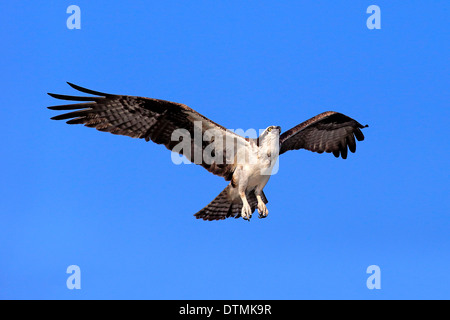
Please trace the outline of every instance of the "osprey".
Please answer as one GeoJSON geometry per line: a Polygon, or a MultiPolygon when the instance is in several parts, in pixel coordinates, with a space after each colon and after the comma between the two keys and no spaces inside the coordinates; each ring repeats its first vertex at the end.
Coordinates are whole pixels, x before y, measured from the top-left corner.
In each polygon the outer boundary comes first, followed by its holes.
{"type": "Polygon", "coordinates": [[[158,144],[162,144],[170,150],[186,157],[189,161],[201,165],[210,172],[231,182],[213,201],[194,215],[197,219],[210,220],[220,220],[230,217],[249,219],[257,208],[260,219],[269,215],[266,205],[268,201],[263,190],[269,179],[279,154],[292,150],[304,149],[319,153],[333,153],[335,157],[347,158],[348,148],[353,154],[356,149],[356,140],[361,141],[365,139],[361,129],[367,127],[346,115],[332,111],[324,112],[300,124],[281,134],[281,128],[277,126],[268,126],[257,139],[243,137],[214,122],[183,104],[158,99],[102,93],[68,83],[74,89],[94,96],[86,97],[62,95],[49,93],[52,97],[59,99],[84,102],[72,104],[47,107],[53,110],[76,110],[50,118],[54,120],[68,120],[67,124],[83,124],[98,130],[152,141],[158,144]]]}

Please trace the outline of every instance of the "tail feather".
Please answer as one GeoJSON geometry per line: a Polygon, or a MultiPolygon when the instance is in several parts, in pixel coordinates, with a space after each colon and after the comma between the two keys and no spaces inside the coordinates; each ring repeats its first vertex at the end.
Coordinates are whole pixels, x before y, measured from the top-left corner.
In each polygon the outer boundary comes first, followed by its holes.
{"type": "MultiPolygon", "coordinates": [[[[242,203],[240,199],[234,201],[231,199],[229,191],[230,191],[231,185],[228,185],[213,201],[194,215],[198,219],[209,220],[207,221],[216,220],[223,220],[229,217],[237,218],[241,217],[242,203]]],[[[252,210],[252,214],[256,210],[257,206],[257,200],[254,191],[252,191],[247,195],[247,199],[252,210]]],[[[269,202],[262,191],[261,197],[265,204],[269,202]]]]}
{"type": "Polygon", "coordinates": [[[194,215],[197,219],[210,220],[208,221],[215,220],[222,220],[226,218],[229,214],[229,212],[232,206],[230,197],[229,196],[229,186],[227,186],[214,200],[201,210],[194,215]]]}

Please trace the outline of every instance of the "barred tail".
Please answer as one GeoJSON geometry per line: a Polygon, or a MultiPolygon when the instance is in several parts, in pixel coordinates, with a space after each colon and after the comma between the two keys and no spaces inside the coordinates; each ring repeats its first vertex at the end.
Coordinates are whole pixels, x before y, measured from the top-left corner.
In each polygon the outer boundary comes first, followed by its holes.
{"type": "MultiPolygon", "coordinates": [[[[242,203],[243,202],[239,199],[232,200],[230,194],[231,183],[209,204],[194,215],[197,219],[201,219],[210,221],[215,220],[223,220],[229,217],[237,218],[241,217],[242,203]]],[[[257,206],[257,200],[254,191],[250,191],[248,195],[247,194],[247,199],[252,210],[252,214],[256,210],[257,206]]],[[[266,205],[268,201],[263,192],[262,193],[262,199],[266,205]]]]}

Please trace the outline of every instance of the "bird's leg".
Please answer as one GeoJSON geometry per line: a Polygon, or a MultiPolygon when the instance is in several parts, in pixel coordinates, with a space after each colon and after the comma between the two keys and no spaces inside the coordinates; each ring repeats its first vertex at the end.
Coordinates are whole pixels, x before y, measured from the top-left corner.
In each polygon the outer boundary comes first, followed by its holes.
{"type": "Polygon", "coordinates": [[[263,218],[267,217],[268,213],[268,210],[261,196],[261,190],[257,190],[256,188],[255,192],[256,196],[258,202],[257,207],[259,215],[259,218],[263,218]]]}
{"type": "Polygon", "coordinates": [[[245,190],[241,191],[240,189],[239,194],[242,201],[243,205],[241,213],[242,218],[249,221],[252,215],[252,211],[250,206],[248,202],[246,197],[245,190]]]}

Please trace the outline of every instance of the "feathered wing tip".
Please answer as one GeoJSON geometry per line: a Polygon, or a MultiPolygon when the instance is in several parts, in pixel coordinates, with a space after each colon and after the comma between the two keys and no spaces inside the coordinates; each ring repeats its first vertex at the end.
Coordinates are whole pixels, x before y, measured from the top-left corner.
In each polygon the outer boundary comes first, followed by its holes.
{"type": "Polygon", "coordinates": [[[305,121],[283,133],[280,137],[280,155],[290,150],[304,149],[315,152],[320,153],[326,152],[331,153],[336,157],[342,156],[343,160],[347,158],[348,150],[353,153],[356,151],[356,141],[364,141],[364,135],[361,130],[369,125],[362,125],[357,121],[341,113],[333,111],[326,111],[305,121]]]}
{"type": "MultiPolygon", "coordinates": [[[[207,221],[218,220],[223,220],[230,217],[238,218],[241,217],[242,203],[239,199],[238,203],[232,201],[229,196],[229,190],[232,186],[228,185],[213,201],[201,210],[193,215],[198,219],[202,219],[207,221]]],[[[252,191],[247,195],[247,199],[252,210],[252,214],[256,210],[257,206],[257,200],[254,191],[252,191]]],[[[262,191],[262,198],[265,204],[269,202],[262,191]]]]}
{"type": "MultiPolygon", "coordinates": [[[[94,104],[114,95],[92,90],[67,82],[71,87],[81,92],[94,95],[97,95],[97,97],[92,96],[88,97],[78,96],[65,95],[50,93],[46,93],[50,96],[57,99],[73,101],[87,101],[83,103],[70,104],[53,106],[47,107],[48,109],[53,110],[78,110],[73,112],[72,112],[55,116],[50,119],[55,120],[60,120],[72,118],[80,116],[81,117],[86,115],[85,112],[87,109],[92,108],[94,104]]],[[[79,123],[74,119],[67,122],[69,124],[79,123]]]]}
{"type": "MultiPolygon", "coordinates": [[[[74,84],[69,82],[67,82],[71,87],[81,92],[98,96],[101,96],[99,97],[85,97],[66,95],[57,94],[51,93],[46,93],[49,95],[54,98],[63,100],[80,101],[97,101],[106,97],[109,97],[114,95],[88,89],[74,84]]],[[[69,110],[67,109],[55,109],[58,107],[62,107],[60,106],[56,106],[52,107],[48,107],[49,109],[56,110],[69,110]]],[[[71,105],[72,109],[76,109],[74,107],[79,105],[71,105]]]]}
{"type": "Polygon", "coordinates": [[[355,137],[357,141],[362,141],[365,139],[364,135],[361,130],[362,129],[368,127],[368,124],[364,125],[364,126],[357,122],[357,127],[354,129],[353,134],[348,135],[344,139],[344,143],[342,144],[341,145],[339,150],[337,150],[333,151],[333,155],[338,158],[340,156],[344,159],[348,158],[347,157],[348,152],[347,151],[347,146],[350,151],[350,152],[355,153],[356,151],[356,146],[355,137]]]}
{"type": "Polygon", "coordinates": [[[364,135],[361,130],[362,129],[369,127],[367,124],[365,125],[364,126],[358,123],[358,127],[356,127],[353,133],[356,138],[357,141],[363,141],[365,139],[364,135]]]}

